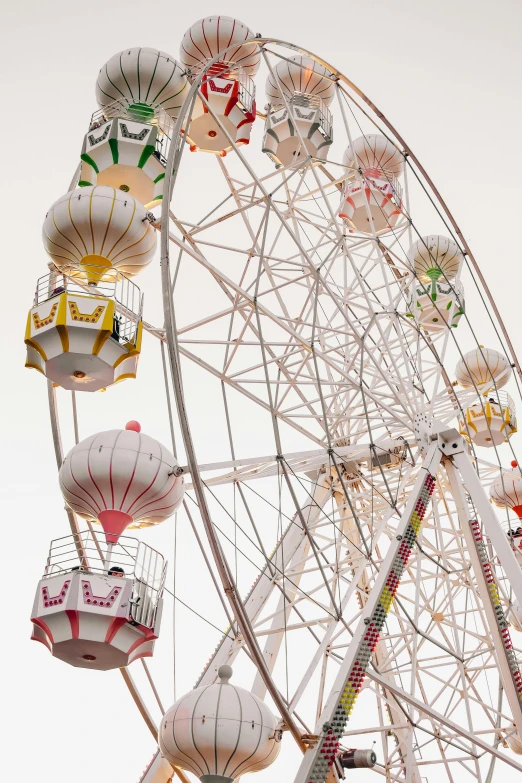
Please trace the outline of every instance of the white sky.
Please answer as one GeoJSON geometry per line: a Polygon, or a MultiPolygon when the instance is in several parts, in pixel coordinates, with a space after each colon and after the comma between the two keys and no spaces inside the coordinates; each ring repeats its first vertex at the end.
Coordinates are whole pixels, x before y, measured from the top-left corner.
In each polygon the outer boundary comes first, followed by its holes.
{"type": "MultiPolygon", "coordinates": [[[[95,105],[94,86],[98,70],[111,55],[128,46],[154,46],[176,55],[183,32],[197,19],[214,12],[238,17],[257,32],[297,43],[325,58],[362,88],[395,125],[431,175],[458,220],[497,299],[516,350],[522,355],[520,327],[521,249],[516,234],[520,212],[522,177],[520,170],[522,61],[521,56],[522,3],[509,0],[486,3],[482,0],[369,0],[365,3],[266,0],[262,3],[227,2],[220,6],[198,0],[183,7],[160,0],[147,4],[132,0],[86,3],[73,0],[10,2],[2,13],[2,172],[4,300],[3,335],[4,374],[1,467],[4,528],[1,569],[3,602],[2,735],[6,743],[0,768],[3,779],[85,783],[111,779],[134,783],[155,748],[125,689],[119,672],[99,673],[71,668],[52,658],[42,646],[30,643],[29,614],[50,539],[69,533],[56,477],[44,381],[37,373],[24,370],[23,334],[37,276],[45,273],[47,259],[39,236],[46,209],[66,190],[77,163],[86,125],[95,105]]],[[[142,357],[139,383],[125,382],[116,394],[99,395],[94,410],[80,400],[81,438],[98,429],[122,426],[130,417],[141,420],[147,432],[169,443],[160,378],[159,353],[142,357]]],[[[178,660],[178,694],[190,688],[219,637],[185,612],[178,616],[187,643],[178,660]]],[[[163,675],[165,706],[172,702],[169,625],[166,621],[155,659],[163,675]]],[[[197,607],[204,598],[188,562],[177,577],[186,581],[179,593],[197,607]]],[[[172,528],[150,539],[153,545],[171,547],[172,528]]],[[[145,312],[147,319],[161,325],[160,313],[145,312]]],[[[147,283],[159,287],[159,274],[147,276],[147,283]]],[[[67,449],[72,445],[68,430],[63,432],[67,449]]],[[[251,454],[261,452],[253,440],[251,454]]]]}

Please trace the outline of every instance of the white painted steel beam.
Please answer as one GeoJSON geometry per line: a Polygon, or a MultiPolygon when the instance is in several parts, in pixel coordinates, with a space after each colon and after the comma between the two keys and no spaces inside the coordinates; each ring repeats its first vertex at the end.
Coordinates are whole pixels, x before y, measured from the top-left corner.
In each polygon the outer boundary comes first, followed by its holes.
{"type": "Polygon", "coordinates": [[[512,548],[511,543],[501,525],[494,508],[468,455],[462,452],[454,456],[454,462],[461,474],[464,483],[482,521],[486,532],[500,561],[518,602],[522,607],[522,571],[512,548]]]}
{"type": "MultiPolygon", "coordinates": [[[[498,748],[486,742],[480,735],[470,732],[463,727],[432,708],[428,705],[397,686],[393,685],[387,684],[385,678],[374,670],[369,669],[367,674],[370,679],[386,688],[394,691],[395,695],[403,701],[416,709],[421,715],[425,715],[435,722],[449,729],[453,734],[453,740],[463,739],[495,757],[522,773],[522,765],[512,757],[498,750],[498,748]]],[[[446,734],[445,739],[447,741],[451,738],[446,734]]],[[[418,724],[418,728],[422,730],[422,726],[418,724]]],[[[470,748],[470,756],[472,752],[470,748]]]]}
{"type": "MultiPolygon", "coordinates": [[[[356,667],[360,667],[362,680],[370,659],[371,640],[368,636],[373,620],[380,611],[380,601],[388,579],[403,545],[407,531],[419,500],[425,491],[426,480],[436,474],[442,456],[437,440],[430,445],[406,505],[396,532],[396,536],[389,549],[383,562],[348,649],[340,667],[323,710],[316,725],[314,733],[320,738],[315,746],[308,748],[295,778],[295,783],[308,783],[312,780],[316,783],[325,783],[329,771],[328,760],[336,754],[329,750],[337,737],[344,731],[344,725],[335,725],[337,713],[341,710],[349,716],[351,710],[345,703],[344,695],[348,680],[356,667]]],[[[355,685],[351,689],[351,696],[356,698],[357,690],[355,685]]],[[[383,686],[391,688],[392,684],[383,679],[383,686]]],[[[376,632],[376,641],[380,635],[376,632]]],[[[341,723],[346,720],[342,718],[341,723]]]]}

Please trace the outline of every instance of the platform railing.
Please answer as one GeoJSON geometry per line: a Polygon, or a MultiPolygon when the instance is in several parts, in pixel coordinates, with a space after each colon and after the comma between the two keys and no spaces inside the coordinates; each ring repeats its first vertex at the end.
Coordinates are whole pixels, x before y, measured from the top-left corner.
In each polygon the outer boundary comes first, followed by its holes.
{"type": "Polygon", "coordinates": [[[101,267],[85,265],[71,267],[56,268],[38,279],[33,303],[34,307],[48,300],[65,293],[97,298],[101,297],[113,300],[118,306],[114,321],[113,338],[121,342],[135,342],[138,323],[142,320],[143,298],[138,287],[128,278],[116,269],[109,268],[105,271],[101,280],[95,285],[90,282],[101,267]]]}
{"type": "MultiPolygon", "coordinates": [[[[296,91],[292,95],[287,101],[290,110],[299,117],[299,109],[311,109],[315,111],[319,110],[319,130],[325,138],[333,139],[333,118],[331,113],[325,103],[317,96],[296,91]]],[[[282,100],[277,103],[271,104],[268,107],[269,113],[274,113],[286,107],[282,100]]]]}
{"type": "Polygon", "coordinates": [[[105,562],[107,555],[107,546],[102,535],[95,537],[91,531],[85,531],[56,539],[51,542],[43,577],[47,578],[78,571],[84,574],[92,574],[116,576],[133,580],[133,591],[131,599],[131,615],[133,620],[148,627],[153,626],[159,600],[163,592],[166,573],[166,564],[162,555],[157,551],[137,539],[127,536],[120,536],[117,543],[113,544],[108,569],[105,562]]]}
{"type": "Polygon", "coordinates": [[[152,627],[158,601],[163,591],[166,573],[166,565],[161,555],[154,549],[140,542],[136,556],[134,572],[135,578],[131,611],[133,619],[137,622],[148,627],[152,627]]]}
{"type": "MultiPolygon", "coordinates": [[[[483,395],[483,400],[499,407],[503,410],[508,409],[510,414],[510,424],[516,428],[516,410],[514,401],[508,393],[504,390],[496,390],[492,389],[486,393],[488,394],[483,395]]],[[[476,404],[481,404],[477,402],[476,404]]]]}
{"type": "MultiPolygon", "coordinates": [[[[362,170],[362,178],[371,184],[374,183],[374,186],[378,187],[387,195],[392,195],[395,203],[401,206],[403,198],[403,189],[395,174],[384,169],[372,168],[367,168],[362,170]]],[[[346,188],[344,193],[345,197],[353,190],[361,188],[361,178],[356,169],[352,169],[347,178],[346,188]]]]}
{"type": "MultiPolygon", "coordinates": [[[[481,408],[488,403],[498,408],[500,413],[505,414],[506,410],[509,414],[509,425],[510,431],[517,431],[517,423],[515,403],[509,394],[504,390],[496,390],[493,388],[470,404],[468,404],[466,410],[470,408],[481,408]]],[[[459,423],[462,428],[466,428],[466,422],[465,415],[461,412],[459,416],[459,423]]]]}
{"type": "MultiPolygon", "coordinates": [[[[205,80],[209,80],[217,77],[230,80],[236,80],[239,84],[238,97],[238,101],[246,112],[252,112],[255,99],[255,85],[253,81],[243,68],[234,63],[220,62],[211,67],[206,75],[205,80]]],[[[195,79],[198,71],[194,70],[190,75],[191,80],[195,79]]]]}
{"type": "Polygon", "coordinates": [[[412,301],[419,296],[430,296],[435,303],[439,296],[454,294],[459,301],[465,300],[465,292],[463,284],[454,280],[449,281],[442,277],[435,281],[430,281],[424,282],[419,279],[415,279],[410,285],[410,296],[412,301]]]}
{"type": "Polygon", "coordinates": [[[156,155],[165,166],[168,154],[168,149],[176,121],[159,105],[151,105],[139,102],[135,102],[123,97],[93,113],[89,127],[89,131],[99,128],[109,121],[116,118],[157,126],[159,132],[156,139],[156,155]]]}
{"type": "Polygon", "coordinates": [[[238,101],[247,112],[251,113],[254,107],[255,95],[255,85],[253,81],[243,69],[239,67],[237,74],[237,79],[239,83],[239,88],[238,101]]]}

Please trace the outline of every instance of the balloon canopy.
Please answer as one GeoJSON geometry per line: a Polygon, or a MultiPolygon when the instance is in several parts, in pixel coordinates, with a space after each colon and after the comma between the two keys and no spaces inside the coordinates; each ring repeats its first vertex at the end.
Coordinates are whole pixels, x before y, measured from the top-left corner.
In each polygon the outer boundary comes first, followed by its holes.
{"type": "Polygon", "coordinates": [[[69,507],[83,518],[99,522],[103,528],[108,543],[115,543],[127,527],[140,527],[156,525],[171,516],[181,504],[184,492],[184,482],[182,477],[177,475],[178,463],[171,453],[158,441],[142,432],[138,422],[130,421],[124,430],[112,430],[95,434],[78,443],[66,456],[59,473],[61,491],[69,507]]]}
{"type": "Polygon", "coordinates": [[[457,364],[455,372],[457,382],[464,388],[469,389],[476,388],[479,392],[493,388],[501,388],[507,384],[512,374],[511,366],[507,358],[498,351],[481,346],[464,354],[457,364]]]}
{"type": "Polygon", "coordinates": [[[447,280],[455,279],[463,260],[463,256],[457,244],[452,240],[444,236],[436,235],[430,235],[421,238],[412,244],[408,251],[407,257],[411,267],[422,281],[436,281],[443,275],[447,280]]]}
{"type": "Polygon", "coordinates": [[[67,193],[55,202],[46,215],[43,227],[43,241],[46,250],[56,265],[69,271],[75,267],[81,270],[82,278],[86,275],[90,283],[95,284],[100,282],[110,269],[117,269],[128,277],[136,275],[152,261],[156,247],[156,232],[147,218],[147,212],[144,206],[128,193],[108,186],[87,186],[67,193]]]}
{"type": "Polygon", "coordinates": [[[162,755],[173,765],[191,772],[206,783],[228,783],[245,774],[265,769],[275,760],[279,752],[280,744],[277,728],[277,720],[265,703],[248,691],[230,683],[232,668],[223,664],[218,671],[219,683],[194,689],[176,702],[163,717],[159,733],[159,744],[162,755]]]}
{"type": "Polygon", "coordinates": [[[255,37],[251,29],[240,21],[231,17],[219,15],[207,17],[196,22],[184,34],[180,48],[180,58],[184,65],[190,68],[193,73],[197,73],[203,69],[208,62],[223,51],[223,62],[238,65],[251,77],[255,75],[260,65],[261,55],[258,44],[252,43],[244,44],[244,42],[255,37]]]}
{"type": "Polygon", "coordinates": [[[490,496],[492,503],[498,507],[512,509],[520,520],[522,517],[522,477],[521,472],[516,461],[511,462],[514,471],[502,471],[499,477],[492,485],[490,489],[490,496]]]}
{"type": "Polygon", "coordinates": [[[117,53],[106,62],[100,70],[96,85],[96,98],[100,108],[123,99],[130,109],[145,121],[154,116],[154,107],[160,106],[171,118],[176,119],[185,97],[188,85],[184,67],[170,54],[153,48],[143,47],[134,47],[117,53]]]}
{"type": "Polygon", "coordinates": [[[347,148],[343,157],[343,165],[352,169],[361,169],[363,174],[376,176],[381,173],[397,177],[402,173],[404,164],[404,157],[400,150],[388,139],[380,134],[367,134],[354,140],[352,146],[347,148]]]}
{"type": "Polygon", "coordinates": [[[335,84],[330,77],[330,73],[326,68],[309,57],[295,56],[288,60],[281,60],[267,79],[266,86],[266,94],[269,101],[274,105],[284,104],[283,97],[290,101],[297,92],[311,98],[321,99],[326,106],[332,102],[335,92],[335,84]]]}

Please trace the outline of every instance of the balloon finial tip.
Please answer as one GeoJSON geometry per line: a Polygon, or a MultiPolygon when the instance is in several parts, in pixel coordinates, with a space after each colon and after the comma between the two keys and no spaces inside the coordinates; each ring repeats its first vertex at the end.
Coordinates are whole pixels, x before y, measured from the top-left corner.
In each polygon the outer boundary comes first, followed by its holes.
{"type": "Polygon", "coordinates": [[[132,420],[128,422],[127,423],[125,427],[126,430],[134,431],[139,433],[141,430],[141,426],[138,421],[132,420]]]}
{"type": "Polygon", "coordinates": [[[219,667],[218,671],[218,675],[220,679],[223,684],[227,684],[231,677],[233,673],[232,667],[228,665],[224,664],[219,667]]]}

